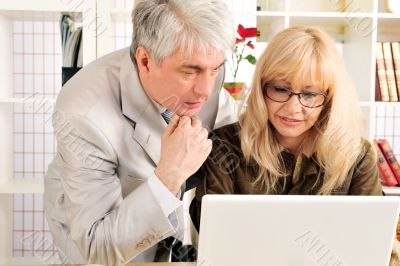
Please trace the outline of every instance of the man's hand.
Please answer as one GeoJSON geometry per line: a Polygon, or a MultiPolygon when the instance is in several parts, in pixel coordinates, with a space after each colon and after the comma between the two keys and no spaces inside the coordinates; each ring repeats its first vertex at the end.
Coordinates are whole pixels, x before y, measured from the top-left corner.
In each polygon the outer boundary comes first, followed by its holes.
{"type": "Polygon", "coordinates": [[[187,116],[180,117],[176,115],[174,115],[162,136],[161,141],[161,152],[160,161],[154,172],[168,189],[176,196],[182,184],[199,169],[206,159],[211,151],[212,145],[212,141],[208,137],[208,133],[207,129],[203,128],[200,120],[191,118],[187,116]]]}

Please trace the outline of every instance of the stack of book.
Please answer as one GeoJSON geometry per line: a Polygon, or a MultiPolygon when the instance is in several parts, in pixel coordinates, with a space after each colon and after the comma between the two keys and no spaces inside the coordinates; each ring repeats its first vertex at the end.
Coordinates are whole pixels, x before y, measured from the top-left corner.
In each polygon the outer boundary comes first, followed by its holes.
{"type": "Polygon", "coordinates": [[[400,42],[377,42],[376,53],[376,101],[393,102],[398,102],[400,99],[400,42]]]}
{"type": "Polygon", "coordinates": [[[377,163],[380,173],[380,177],[382,184],[389,187],[393,186],[400,185],[400,165],[395,156],[392,149],[386,139],[374,139],[374,145],[377,152],[378,158],[377,163]]]}
{"type": "Polygon", "coordinates": [[[75,20],[68,15],[62,15],[60,22],[60,27],[62,43],[63,66],[62,73],[62,84],[64,85],[66,81],[74,75],[82,66],[82,26],[75,20]]]}

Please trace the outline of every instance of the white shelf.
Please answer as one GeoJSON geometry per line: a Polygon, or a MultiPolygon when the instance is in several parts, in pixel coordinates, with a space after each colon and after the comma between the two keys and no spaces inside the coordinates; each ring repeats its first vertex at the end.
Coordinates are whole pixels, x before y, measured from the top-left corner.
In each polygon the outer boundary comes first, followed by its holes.
{"type": "Polygon", "coordinates": [[[0,98],[0,103],[35,103],[33,102],[40,103],[54,103],[56,102],[56,98],[54,97],[37,97],[33,98],[0,98]]]}
{"type": "Polygon", "coordinates": [[[299,1],[293,0],[289,0],[285,3],[287,4],[287,9],[291,11],[309,11],[322,13],[339,12],[351,14],[357,12],[365,13],[369,12],[373,12],[374,8],[374,4],[375,0],[350,0],[352,1],[342,0],[331,1],[323,0],[305,0],[299,1]]]}
{"type": "Polygon", "coordinates": [[[355,13],[335,12],[295,12],[291,11],[287,14],[291,17],[301,17],[322,18],[371,18],[375,15],[372,13],[355,13]]]}
{"type": "Polygon", "coordinates": [[[44,193],[44,189],[43,180],[42,182],[36,181],[15,181],[13,180],[0,184],[0,194],[9,194],[30,193],[44,193]]]}
{"type": "Polygon", "coordinates": [[[400,107],[400,102],[374,102],[373,101],[372,106],[378,107],[389,106],[400,107]]]}
{"type": "Polygon", "coordinates": [[[391,187],[383,186],[383,190],[385,193],[385,194],[389,196],[392,195],[400,196],[400,187],[395,186],[391,187]]]}
{"type": "Polygon", "coordinates": [[[31,10],[33,11],[19,10],[0,10],[0,15],[6,17],[11,20],[28,21],[59,21],[62,13],[67,13],[73,17],[79,15],[79,12],[70,12],[66,10],[64,11],[56,10],[58,11],[39,11],[31,10]]]}
{"type": "MultiPolygon", "coordinates": [[[[340,27],[349,27],[349,20],[353,18],[362,18],[360,17],[347,17],[343,14],[337,14],[337,16],[312,16],[297,14],[293,15],[291,15],[289,19],[290,20],[290,24],[297,23],[308,23],[304,25],[307,26],[314,26],[323,27],[323,28],[331,26],[340,27]]],[[[368,18],[373,18],[371,17],[365,17],[368,18]]]]}
{"type": "Polygon", "coordinates": [[[400,102],[376,102],[360,101],[359,104],[360,107],[376,107],[391,106],[400,107],[400,102]]]}
{"type": "MultiPolygon", "coordinates": [[[[1,5],[0,9],[4,10],[23,11],[39,11],[62,12],[80,12],[85,11],[88,6],[80,0],[70,0],[66,1],[62,0],[34,0],[36,1],[28,0],[1,0],[1,5]]],[[[90,2],[87,0],[85,0],[85,2],[90,2]]]]}
{"type": "Polygon", "coordinates": [[[393,19],[400,19],[400,14],[394,13],[378,13],[377,16],[379,18],[381,18],[386,19],[384,18],[393,19]]]}
{"type": "MultiPolygon", "coordinates": [[[[270,17],[283,17],[287,15],[289,13],[282,11],[258,11],[254,13],[250,13],[248,14],[253,14],[255,16],[261,17],[265,16],[270,17]]],[[[235,12],[235,14],[238,13],[240,14],[240,13],[239,12],[235,12]]],[[[241,14],[244,14],[246,13],[242,12],[241,14]]]]}

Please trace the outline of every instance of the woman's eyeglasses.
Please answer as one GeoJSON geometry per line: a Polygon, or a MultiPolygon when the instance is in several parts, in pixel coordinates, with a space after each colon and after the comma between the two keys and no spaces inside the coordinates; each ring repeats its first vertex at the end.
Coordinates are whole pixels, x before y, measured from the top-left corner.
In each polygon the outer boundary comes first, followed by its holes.
{"type": "Polygon", "coordinates": [[[324,105],[326,99],[326,95],[322,93],[314,92],[308,92],[294,93],[291,89],[280,86],[274,85],[275,84],[266,83],[263,88],[264,93],[267,97],[273,101],[283,103],[288,101],[294,95],[298,97],[300,104],[308,108],[316,108],[324,105]]]}

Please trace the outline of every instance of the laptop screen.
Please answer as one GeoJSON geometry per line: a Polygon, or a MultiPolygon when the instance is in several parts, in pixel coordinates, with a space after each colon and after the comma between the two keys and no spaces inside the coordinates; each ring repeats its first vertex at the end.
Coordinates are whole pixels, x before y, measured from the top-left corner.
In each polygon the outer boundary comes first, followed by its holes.
{"type": "Polygon", "coordinates": [[[198,266],[258,266],[262,265],[283,266],[337,265],[344,266],[353,266],[357,265],[368,266],[388,265],[399,215],[399,197],[369,196],[288,196],[252,195],[206,195],[202,201],[202,208],[199,245],[198,266]]]}

